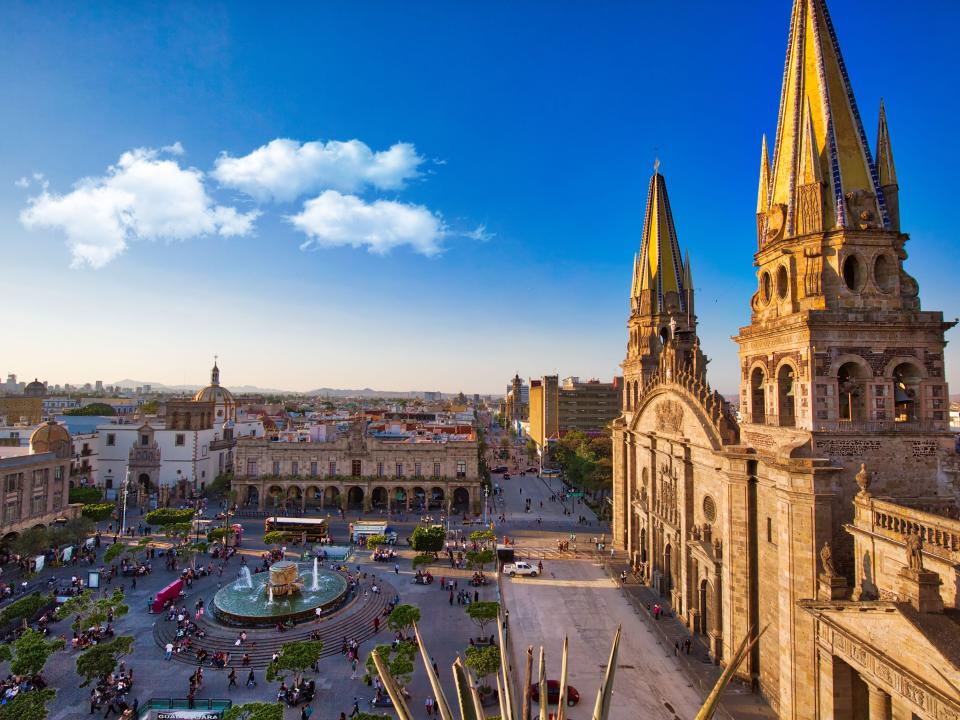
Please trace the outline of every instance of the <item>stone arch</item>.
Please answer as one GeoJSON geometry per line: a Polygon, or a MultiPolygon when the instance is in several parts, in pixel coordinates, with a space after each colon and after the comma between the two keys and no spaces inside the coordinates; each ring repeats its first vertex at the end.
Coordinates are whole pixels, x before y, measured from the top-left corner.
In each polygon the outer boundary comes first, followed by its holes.
{"type": "Polygon", "coordinates": [[[246,488],[246,492],[244,498],[245,505],[259,505],[259,489],[253,485],[248,485],[246,488]]]}
{"type": "Polygon", "coordinates": [[[797,371],[793,363],[785,360],[780,363],[776,372],[776,381],[778,424],[784,427],[794,427],[796,423],[796,393],[797,371]]]}
{"type": "Polygon", "coordinates": [[[376,509],[386,509],[389,501],[389,495],[387,489],[381,485],[373,488],[371,495],[371,506],[376,509]]]}
{"type": "Polygon", "coordinates": [[[838,386],[838,417],[840,421],[866,421],[867,409],[866,411],[867,393],[866,383],[872,376],[872,371],[868,364],[858,356],[846,355],[837,360],[836,367],[836,375],[838,386]]]}
{"type": "Polygon", "coordinates": [[[339,487],[334,485],[329,485],[323,489],[323,504],[326,506],[331,506],[338,507],[341,503],[341,492],[339,487]]]}
{"type": "Polygon", "coordinates": [[[766,369],[760,365],[755,365],[751,370],[749,375],[750,397],[750,419],[752,423],[759,424],[765,424],[766,420],[766,369]]]}
{"type": "Polygon", "coordinates": [[[716,421],[710,415],[697,396],[684,386],[673,382],[661,382],[644,394],[642,403],[634,413],[629,426],[630,430],[638,431],[647,409],[664,395],[669,395],[681,402],[685,412],[689,412],[697,421],[684,424],[685,431],[695,427],[700,429],[703,434],[703,439],[713,450],[718,450],[726,443],[737,443],[739,439],[739,428],[734,419],[725,413],[716,421]]]}
{"type": "Polygon", "coordinates": [[[11,542],[15,540],[19,537],[19,532],[10,532],[5,534],[0,542],[0,544],[5,544],[11,542]]]}
{"type": "Polygon", "coordinates": [[[638,404],[639,396],[639,382],[635,380],[633,383],[633,406],[635,410],[638,404]]]}
{"type": "Polygon", "coordinates": [[[37,523],[39,524],[34,525],[32,529],[37,529],[42,530],[46,529],[46,525],[42,523],[37,523]]]}
{"type": "Polygon", "coordinates": [[[914,360],[907,360],[897,364],[890,373],[893,380],[894,404],[894,419],[899,422],[904,422],[918,420],[921,415],[921,390],[924,374],[918,363],[914,360]]]}
{"type": "Polygon", "coordinates": [[[320,487],[314,485],[306,486],[305,495],[305,507],[316,507],[322,505],[323,496],[323,492],[320,487]]]}
{"type": "Polygon", "coordinates": [[[705,578],[700,580],[698,588],[698,605],[700,620],[700,624],[699,631],[706,636],[710,631],[719,629],[717,624],[718,618],[714,617],[712,610],[715,606],[715,591],[713,585],[705,578]]]}
{"type": "Polygon", "coordinates": [[[352,486],[347,491],[347,501],[348,507],[355,508],[359,507],[362,508],[364,501],[364,491],[362,487],[358,486],[352,486]]]}
{"type": "Polygon", "coordinates": [[[668,542],[664,545],[663,558],[663,582],[661,590],[661,594],[667,594],[673,589],[673,572],[672,545],[668,542]]]}
{"type": "Polygon", "coordinates": [[[428,500],[428,508],[436,508],[443,509],[445,506],[445,489],[439,486],[435,486],[431,488],[428,500]]]}
{"type": "Polygon", "coordinates": [[[290,485],[287,489],[287,498],[291,500],[301,500],[302,496],[302,490],[299,486],[295,485],[290,485]]]}
{"type": "Polygon", "coordinates": [[[427,497],[426,492],[423,487],[417,486],[412,488],[412,507],[423,510],[425,510],[427,506],[427,497]]]}
{"type": "Polygon", "coordinates": [[[453,500],[453,506],[457,512],[464,512],[469,510],[470,502],[470,494],[468,489],[464,487],[458,487],[454,489],[452,498],[453,500]]]}

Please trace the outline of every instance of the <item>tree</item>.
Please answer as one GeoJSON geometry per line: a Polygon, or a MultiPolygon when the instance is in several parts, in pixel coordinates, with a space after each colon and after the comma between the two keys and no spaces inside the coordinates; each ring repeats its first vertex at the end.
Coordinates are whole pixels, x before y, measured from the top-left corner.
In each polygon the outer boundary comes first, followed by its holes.
{"type": "Polygon", "coordinates": [[[96,487],[75,487],[69,489],[69,503],[79,503],[83,504],[99,502],[103,497],[102,491],[96,487]]]}
{"type": "Polygon", "coordinates": [[[414,530],[411,536],[411,543],[414,549],[419,553],[433,553],[434,555],[443,549],[446,538],[446,533],[443,527],[438,525],[428,527],[421,525],[414,530]]]}
{"type": "Polygon", "coordinates": [[[66,535],[72,542],[79,545],[94,531],[95,527],[94,521],[88,517],[82,515],[67,520],[63,527],[66,535]]]}
{"type": "Polygon", "coordinates": [[[419,622],[421,616],[420,609],[414,605],[406,604],[402,604],[394,607],[387,619],[387,625],[393,631],[401,631],[405,634],[407,629],[412,628],[415,623],[419,622]]]}
{"type": "Polygon", "coordinates": [[[494,532],[490,530],[476,530],[470,533],[469,539],[473,542],[476,542],[481,544],[492,543],[496,541],[496,536],[494,532]]]}
{"type": "Polygon", "coordinates": [[[144,517],[145,522],[149,525],[164,526],[181,523],[189,523],[196,512],[192,509],[159,508],[147,513],[144,517]]]}
{"type": "Polygon", "coordinates": [[[114,514],[115,506],[113,503],[91,503],[83,505],[81,512],[82,516],[94,522],[100,522],[109,518],[114,514]]]}
{"type": "Polygon", "coordinates": [[[488,623],[496,620],[499,614],[499,603],[495,601],[484,601],[472,603],[466,607],[466,613],[479,627],[481,636],[485,636],[485,628],[488,623]]]}
{"type": "Polygon", "coordinates": [[[367,537],[366,543],[368,548],[374,550],[379,546],[388,544],[389,538],[384,534],[375,534],[367,537]]]}
{"type": "Polygon", "coordinates": [[[366,660],[365,666],[369,674],[375,675],[377,671],[373,661],[372,655],[374,651],[385,662],[391,675],[397,680],[400,685],[405,685],[410,682],[414,668],[414,657],[415,649],[412,642],[400,642],[395,646],[391,644],[385,644],[377,645],[366,660]]]}
{"type": "Polygon", "coordinates": [[[256,702],[233,706],[224,712],[223,720],[283,720],[283,705],[280,703],[265,703],[256,702]]]}
{"type": "Polygon", "coordinates": [[[264,543],[269,545],[278,546],[284,542],[284,533],[281,531],[271,531],[264,534],[264,543]]]}
{"type": "Polygon", "coordinates": [[[51,688],[18,693],[13,699],[0,706],[0,720],[46,720],[48,712],[46,705],[55,697],[55,690],[51,688]]]}
{"type": "Polygon", "coordinates": [[[479,646],[473,647],[468,647],[465,652],[466,656],[466,665],[474,670],[480,682],[480,689],[485,692],[489,692],[489,685],[485,682],[485,678],[498,672],[501,662],[499,648],[495,645],[491,645],[483,647],[479,646]]]}
{"type": "Polygon", "coordinates": [[[53,601],[51,597],[41,595],[40,593],[34,592],[19,599],[6,606],[0,613],[0,627],[4,626],[17,620],[25,620],[29,622],[48,606],[52,604],[53,601]]]}
{"type": "Polygon", "coordinates": [[[125,544],[118,542],[110,546],[104,553],[103,559],[104,563],[111,563],[119,557],[127,548],[125,544]]]}
{"type": "Polygon", "coordinates": [[[133,646],[134,638],[130,636],[120,636],[106,642],[102,642],[92,646],[79,655],[76,661],[76,672],[85,680],[80,686],[85,687],[92,682],[102,679],[113,673],[121,657],[129,653],[133,646]]]}
{"type": "Polygon", "coordinates": [[[160,402],[157,400],[151,400],[142,404],[139,408],[139,412],[143,415],[155,415],[159,412],[160,406],[160,402]]]}
{"type": "Polygon", "coordinates": [[[115,416],[116,412],[115,408],[108,404],[104,403],[92,403],[83,407],[66,410],[63,415],[72,416],[115,416]]]}
{"type": "Polygon", "coordinates": [[[412,561],[412,566],[415,570],[422,565],[428,565],[436,561],[436,557],[435,554],[426,553],[422,553],[415,556],[412,561]]]}
{"type": "Polygon", "coordinates": [[[49,546],[49,539],[46,530],[42,528],[34,527],[24,531],[15,539],[10,544],[12,549],[18,554],[25,557],[34,556],[38,554],[49,546]]]}
{"type": "Polygon", "coordinates": [[[11,664],[11,672],[16,675],[40,675],[50,655],[55,651],[65,648],[65,641],[60,638],[48,641],[41,632],[28,628],[17,639],[13,644],[0,646],[0,660],[8,660],[11,664]]]}
{"type": "Polygon", "coordinates": [[[528,438],[525,445],[525,449],[527,457],[530,462],[535,462],[538,456],[538,450],[536,442],[532,438],[528,438]]]}
{"type": "Polygon", "coordinates": [[[118,588],[112,594],[100,599],[95,599],[92,593],[88,590],[70,598],[56,609],[56,616],[59,621],[74,615],[76,616],[72,626],[74,630],[81,631],[105,623],[111,614],[115,617],[125,615],[129,609],[125,602],[124,594],[118,588]]]}
{"type": "Polygon", "coordinates": [[[477,569],[482,573],[485,565],[494,561],[495,557],[494,552],[490,548],[477,551],[470,551],[466,553],[466,560],[472,568],[477,569]]]}
{"type": "Polygon", "coordinates": [[[282,645],[278,657],[270,662],[267,667],[265,676],[268,682],[285,679],[286,671],[293,671],[295,675],[295,683],[299,685],[302,673],[309,669],[319,661],[323,647],[323,642],[306,640],[289,642],[282,645]]]}
{"type": "Polygon", "coordinates": [[[232,528],[226,527],[215,528],[208,532],[207,539],[210,542],[221,542],[226,544],[228,537],[233,535],[235,531],[232,528]]]}

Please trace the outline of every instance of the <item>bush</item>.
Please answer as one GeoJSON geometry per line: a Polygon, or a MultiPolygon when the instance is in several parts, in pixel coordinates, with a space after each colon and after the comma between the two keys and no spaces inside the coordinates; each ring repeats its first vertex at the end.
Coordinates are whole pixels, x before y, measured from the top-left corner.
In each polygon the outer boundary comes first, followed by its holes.
{"type": "Polygon", "coordinates": [[[114,503],[91,503],[83,505],[81,512],[82,516],[88,518],[94,522],[99,522],[107,519],[111,517],[116,509],[114,503]]]}
{"type": "Polygon", "coordinates": [[[446,538],[446,532],[442,526],[434,526],[426,527],[421,525],[416,528],[411,536],[411,544],[416,551],[420,553],[438,553],[443,549],[446,538]]]}
{"type": "Polygon", "coordinates": [[[67,416],[116,416],[116,411],[111,405],[104,403],[92,403],[83,407],[67,410],[63,414],[67,416]]]}
{"type": "Polygon", "coordinates": [[[436,561],[436,557],[432,554],[428,554],[422,553],[414,557],[412,561],[412,567],[415,569],[422,565],[428,565],[436,561]]]}
{"type": "Polygon", "coordinates": [[[12,602],[0,611],[0,627],[4,626],[17,620],[25,619],[29,622],[51,603],[50,598],[37,593],[31,593],[31,594],[12,602]]]}
{"type": "Polygon", "coordinates": [[[103,494],[99,488],[93,487],[76,487],[69,490],[69,503],[82,503],[80,504],[96,503],[102,500],[103,494]]]}
{"type": "Polygon", "coordinates": [[[156,526],[164,526],[183,523],[189,523],[192,519],[195,513],[193,509],[185,509],[181,510],[169,508],[159,508],[148,513],[143,517],[147,525],[156,526]]]}

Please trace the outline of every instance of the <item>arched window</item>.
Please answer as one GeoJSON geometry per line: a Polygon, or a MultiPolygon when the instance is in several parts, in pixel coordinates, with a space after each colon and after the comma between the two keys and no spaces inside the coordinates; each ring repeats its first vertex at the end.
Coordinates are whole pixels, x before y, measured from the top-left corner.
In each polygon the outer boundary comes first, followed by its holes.
{"type": "Polygon", "coordinates": [[[780,369],[777,375],[777,381],[779,424],[780,426],[791,427],[795,426],[795,375],[794,368],[788,364],[784,364],[780,369]]]}
{"type": "Polygon", "coordinates": [[[862,366],[855,362],[847,362],[840,367],[838,371],[839,417],[841,422],[865,421],[864,381],[866,378],[866,372],[862,366]]]}
{"type": "Polygon", "coordinates": [[[765,375],[762,369],[758,367],[752,371],[750,380],[751,384],[751,419],[753,423],[762,424],[766,422],[765,411],[765,375]]]}
{"type": "Polygon", "coordinates": [[[635,410],[637,408],[638,398],[638,394],[639,390],[638,385],[639,385],[638,381],[633,381],[633,406],[635,410]]]}
{"type": "Polygon", "coordinates": [[[910,363],[901,363],[895,367],[893,371],[895,414],[895,422],[907,422],[919,419],[920,413],[920,386],[921,378],[919,370],[910,363]]]}

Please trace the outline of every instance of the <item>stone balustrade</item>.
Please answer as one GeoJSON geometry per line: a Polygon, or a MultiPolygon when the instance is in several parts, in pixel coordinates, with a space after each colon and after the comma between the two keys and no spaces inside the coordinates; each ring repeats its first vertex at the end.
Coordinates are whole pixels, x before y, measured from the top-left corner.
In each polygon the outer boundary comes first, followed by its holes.
{"type": "Polygon", "coordinates": [[[917,534],[923,540],[924,552],[940,556],[954,563],[960,563],[960,520],[953,519],[896,503],[867,496],[857,498],[856,526],[900,542],[906,534],[917,534]]]}

